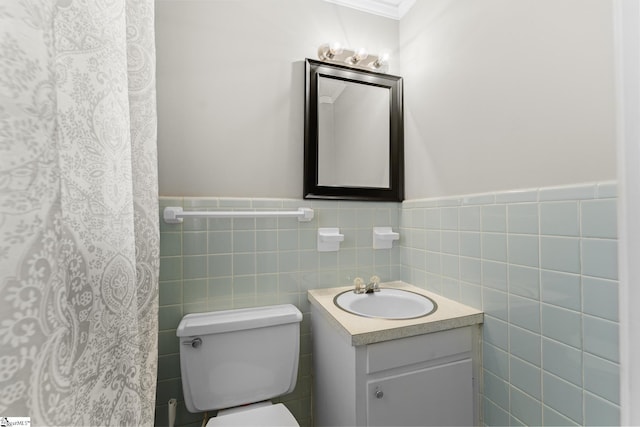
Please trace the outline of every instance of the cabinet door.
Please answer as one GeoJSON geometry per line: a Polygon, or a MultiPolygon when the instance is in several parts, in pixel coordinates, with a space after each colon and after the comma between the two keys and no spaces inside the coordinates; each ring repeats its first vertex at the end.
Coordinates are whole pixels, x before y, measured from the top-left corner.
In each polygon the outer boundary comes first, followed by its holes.
{"type": "Polygon", "coordinates": [[[470,358],[463,360],[378,379],[367,382],[367,426],[473,426],[473,404],[472,363],[470,358]]]}

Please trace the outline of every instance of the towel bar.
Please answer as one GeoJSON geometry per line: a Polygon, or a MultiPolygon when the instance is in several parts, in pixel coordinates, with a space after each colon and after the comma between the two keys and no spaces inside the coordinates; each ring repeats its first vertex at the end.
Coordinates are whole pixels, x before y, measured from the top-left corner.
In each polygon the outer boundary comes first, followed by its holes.
{"type": "Polygon", "coordinates": [[[229,218],[252,217],[296,217],[301,222],[307,222],[312,220],[314,216],[314,211],[310,208],[299,208],[295,211],[184,211],[182,207],[165,207],[163,215],[164,221],[169,224],[175,224],[182,223],[184,218],[229,218]]]}

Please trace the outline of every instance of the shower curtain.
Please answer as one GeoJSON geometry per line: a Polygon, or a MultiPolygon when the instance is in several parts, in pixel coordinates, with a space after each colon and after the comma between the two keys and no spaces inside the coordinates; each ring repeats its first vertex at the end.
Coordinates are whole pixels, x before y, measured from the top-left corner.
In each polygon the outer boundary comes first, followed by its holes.
{"type": "Polygon", "coordinates": [[[157,286],[159,241],[157,188],[154,17],[154,0],[0,0],[0,417],[30,417],[32,425],[153,425],[157,359],[157,286]]]}

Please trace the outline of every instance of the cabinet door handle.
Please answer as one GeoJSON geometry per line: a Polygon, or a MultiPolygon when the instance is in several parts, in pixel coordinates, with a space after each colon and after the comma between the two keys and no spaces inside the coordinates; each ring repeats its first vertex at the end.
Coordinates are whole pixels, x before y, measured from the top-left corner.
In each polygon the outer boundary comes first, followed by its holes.
{"type": "Polygon", "coordinates": [[[382,399],[384,395],[383,391],[378,388],[376,388],[376,390],[374,394],[377,399],[382,399]]]}

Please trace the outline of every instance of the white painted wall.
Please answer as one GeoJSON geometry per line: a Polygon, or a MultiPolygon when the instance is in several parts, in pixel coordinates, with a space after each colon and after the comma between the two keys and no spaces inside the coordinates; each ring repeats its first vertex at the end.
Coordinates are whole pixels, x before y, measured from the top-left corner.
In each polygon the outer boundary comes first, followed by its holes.
{"type": "Polygon", "coordinates": [[[373,52],[393,49],[390,73],[403,75],[405,87],[406,191],[407,199],[610,180],[616,178],[613,58],[612,2],[603,0],[419,0],[401,22],[372,15],[319,0],[156,0],[160,195],[170,196],[302,197],[304,57],[315,58],[318,45],[337,39],[352,47],[363,45],[373,52]]]}
{"type": "Polygon", "coordinates": [[[401,70],[405,83],[406,199],[454,195],[616,179],[615,119],[614,108],[612,2],[603,0],[418,0],[400,24],[401,70]]]}
{"type": "Polygon", "coordinates": [[[336,40],[350,47],[365,46],[370,52],[392,51],[390,72],[397,74],[398,21],[368,14],[319,0],[156,0],[157,86],[159,126],[158,147],[160,196],[212,196],[302,198],[303,155],[304,57],[316,58],[318,45],[336,40]]]}

